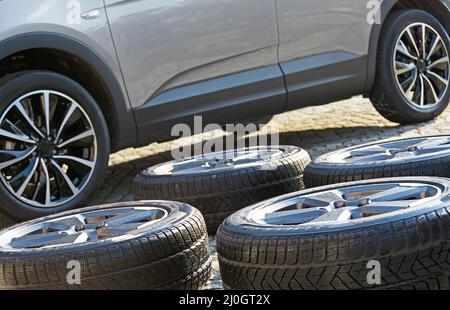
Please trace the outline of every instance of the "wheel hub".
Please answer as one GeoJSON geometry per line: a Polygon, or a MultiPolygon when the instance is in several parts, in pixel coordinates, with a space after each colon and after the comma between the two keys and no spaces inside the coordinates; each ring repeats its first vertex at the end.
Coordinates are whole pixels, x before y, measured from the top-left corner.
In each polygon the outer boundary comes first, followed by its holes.
{"type": "Polygon", "coordinates": [[[44,139],[38,143],[37,148],[37,155],[40,157],[48,159],[52,158],[56,149],[55,146],[54,142],[49,139],[44,139]]]}
{"type": "Polygon", "coordinates": [[[418,69],[419,73],[423,73],[427,71],[427,65],[425,61],[425,60],[422,59],[418,61],[416,67],[417,65],[417,71],[418,69]]]}

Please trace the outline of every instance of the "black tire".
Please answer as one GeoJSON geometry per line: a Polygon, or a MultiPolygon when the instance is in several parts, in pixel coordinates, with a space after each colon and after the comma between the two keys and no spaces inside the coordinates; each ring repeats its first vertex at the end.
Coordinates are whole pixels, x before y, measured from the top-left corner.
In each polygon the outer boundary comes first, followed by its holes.
{"type": "Polygon", "coordinates": [[[337,155],[342,154],[357,149],[372,146],[376,144],[414,141],[418,139],[438,138],[450,138],[448,135],[436,135],[413,138],[379,141],[350,147],[323,155],[319,157],[306,167],[304,177],[305,187],[310,188],[331,184],[379,178],[384,178],[408,176],[423,176],[450,177],[450,145],[448,145],[448,152],[442,150],[438,152],[428,154],[425,156],[410,156],[393,160],[379,160],[360,162],[357,163],[353,162],[338,162],[332,159],[337,155]]]}
{"type": "Polygon", "coordinates": [[[0,233],[0,238],[15,229],[44,220],[85,212],[127,207],[131,206],[136,207],[157,206],[168,211],[170,215],[155,224],[136,231],[119,240],[109,239],[57,247],[17,249],[12,251],[0,246],[0,289],[86,289],[90,290],[121,289],[148,289],[193,290],[201,288],[208,280],[211,270],[211,260],[206,229],[203,217],[198,210],[182,203],[156,201],[144,202],[120,203],[87,208],[63,213],[17,225],[0,233]],[[81,263],[81,285],[69,285],[66,280],[68,272],[67,263],[73,259],[81,263]]]}
{"type": "Polygon", "coordinates": [[[153,172],[158,166],[143,171],[135,178],[133,188],[134,197],[138,200],[159,199],[181,201],[191,205],[199,209],[205,218],[209,234],[216,234],[217,229],[224,219],[236,211],[257,202],[282,194],[296,191],[304,188],[303,181],[303,170],[311,160],[307,152],[297,147],[283,146],[284,150],[282,157],[270,162],[261,161],[253,166],[230,170],[217,171],[212,173],[165,175],[158,175],[153,172]],[[266,168],[269,163],[270,167],[266,168]]]}
{"type": "MultiPolygon", "coordinates": [[[[416,181],[440,186],[443,190],[435,204],[422,207],[418,206],[404,213],[392,212],[383,217],[377,216],[364,218],[355,222],[342,222],[339,226],[326,223],[319,225],[270,225],[253,221],[247,218],[251,211],[264,206],[271,206],[280,201],[325,190],[334,190],[338,188],[390,182],[401,182],[397,180],[387,179],[349,183],[324,187],[286,195],[260,203],[240,211],[229,217],[219,229],[217,237],[217,248],[221,273],[225,287],[232,289],[280,289],[284,290],[357,289],[373,289],[388,288],[412,283],[421,279],[428,278],[450,271],[450,259],[448,255],[450,248],[450,201],[448,195],[450,191],[450,179],[415,178],[416,181]],[[367,269],[368,261],[379,260],[381,267],[381,285],[368,285],[367,276],[371,269],[367,269]]],[[[412,178],[402,180],[410,183],[412,178]]]]}
{"type": "Polygon", "coordinates": [[[407,26],[417,22],[422,22],[432,26],[439,34],[442,38],[448,51],[450,51],[450,39],[445,29],[439,21],[433,16],[425,11],[413,9],[406,9],[391,13],[384,23],[379,42],[377,54],[377,63],[375,81],[372,89],[370,93],[370,98],[374,106],[379,113],[387,119],[393,122],[404,124],[418,123],[432,120],[441,114],[448,107],[450,96],[450,88],[447,88],[446,92],[439,104],[437,104],[427,109],[420,109],[412,105],[408,101],[403,95],[397,85],[393,68],[393,55],[397,39],[401,33],[407,26]]]}
{"type": "Polygon", "coordinates": [[[430,290],[446,290],[446,291],[450,290],[450,274],[442,274],[430,277],[424,277],[416,279],[412,281],[403,283],[385,288],[392,290],[417,290],[421,291],[430,290]]]}
{"type": "Polygon", "coordinates": [[[102,112],[93,97],[80,85],[74,81],[62,75],[56,73],[45,71],[26,71],[8,75],[0,79],[0,116],[7,109],[10,104],[23,95],[33,91],[45,89],[60,92],[76,100],[80,106],[84,109],[91,120],[96,133],[97,145],[97,161],[90,179],[81,192],[72,200],[61,205],[47,208],[41,208],[25,203],[17,198],[0,181],[0,211],[11,221],[16,221],[27,220],[48,215],[54,213],[65,211],[82,206],[89,197],[104,179],[107,169],[110,150],[110,138],[108,128],[102,112]]]}

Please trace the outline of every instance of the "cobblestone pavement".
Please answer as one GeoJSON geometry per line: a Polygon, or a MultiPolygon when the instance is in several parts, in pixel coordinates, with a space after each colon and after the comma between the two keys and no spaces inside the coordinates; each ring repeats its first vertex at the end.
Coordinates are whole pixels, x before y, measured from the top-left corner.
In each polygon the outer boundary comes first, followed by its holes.
{"type": "MultiPolygon", "coordinates": [[[[349,100],[337,102],[323,106],[305,108],[275,116],[270,125],[280,131],[280,144],[295,145],[308,150],[313,158],[321,154],[347,146],[383,139],[401,137],[407,137],[450,132],[450,109],[437,120],[420,125],[402,126],[387,121],[378,114],[367,99],[357,97],[349,100]]],[[[112,155],[110,161],[110,169],[104,184],[92,200],[90,205],[133,200],[131,189],[133,177],[140,171],[145,168],[171,159],[170,149],[189,144],[192,140],[184,138],[171,142],[151,145],[137,149],[127,149],[112,155]]],[[[221,289],[220,276],[216,257],[214,237],[210,237],[211,247],[214,257],[214,271],[208,288],[215,289],[221,289]]],[[[195,142],[226,134],[223,131],[215,131],[196,138],[195,142]]]]}

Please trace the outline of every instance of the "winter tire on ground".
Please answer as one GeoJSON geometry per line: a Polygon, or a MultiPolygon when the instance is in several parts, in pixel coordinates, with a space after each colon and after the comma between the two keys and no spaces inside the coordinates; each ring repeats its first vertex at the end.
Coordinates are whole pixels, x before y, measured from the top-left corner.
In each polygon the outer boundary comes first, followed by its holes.
{"type": "Polygon", "coordinates": [[[233,289],[376,289],[408,284],[421,279],[427,279],[450,271],[449,253],[450,247],[450,179],[416,177],[409,178],[379,179],[328,186],[292,193],[250,206],[230,216],[219,229],[217,237],[217,247],[222,278],[226,287],[233,289]],[[369,277],[373,261],[379,263],[381,285],[372,285],[369,277]]]}
{"type": "Polygon", "coordinates": [[[192,207],[182,203],[158,201],[119,203],[70,211],[20,224],[0,232],[0,289],[93,289],[97,290],[110,289],[199,289],[207,282],[211,269],[211,260],[209,251],[208,238],[203,218],[199,211],[192,207]],[[77,275],[77,263],[81,270],[81,274],[77,275]]]}
{"type": "Polygon", "coordinates": [[[162,199],[180,201],[187,203],[199,209],[204,216],[210,233],[215,234],[218,227],[224,219],[237,210],[262,200],[282,194],[299,190],[303,188],[303,172],[306,165],[311,161],[307,152],[299,148],[291,146],[272,146],[270,147],[259,147],[216,153],[165,163],[148,169],[139,174],[134,181],[134,195],[136,199],[162,199]]]}
{"type": "Polygon", "coordinates": [[[405,176],[427,176],[450,177],[450,134],[433,136],[410,138],[375,142],[354,146],[326,154],[313,161],[305,170],[304,180],[307,188],[331,184],[369,179],[405,176]]]}

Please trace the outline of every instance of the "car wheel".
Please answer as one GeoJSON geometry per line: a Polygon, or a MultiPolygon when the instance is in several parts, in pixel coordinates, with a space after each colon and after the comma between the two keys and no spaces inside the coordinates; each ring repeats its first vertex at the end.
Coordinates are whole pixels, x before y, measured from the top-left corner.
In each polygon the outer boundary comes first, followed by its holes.
{"type": "Polygon", "coordinates": [[[59,74],[43,71],[27,71],[5,76],[0,81],[0,212],[16,220],[26,220],[74,208],[80,206],[103,180],[107,167],[110,148],[110,141],[107,126],[102,113],[92,96],[76,82],[59,74]]]}
{"type": "Polygon", "coordinates": [[[337,183],[371,179],[405,176],[427,176],[450,177],[450,135],[438,135],[434,136],[421,137],[373,142],[347,148],[326,154],[313,161],[305,170],[304,181],[307,188],[337,183]]]}
{"type": "Polygon", "coordinates": [[[199,289],[208,281],[211,270],[211,260],[206,229],[203,218],[198,210],[181,203],[157,201],[119,203],[70,211],[20,224],[0,232],[0,289],[173,289],[199,289]],[[78,264],[80,273],[78,275],[70,273],[78,264]]]}
{"type": "Polygon", "coordinates": [[[415,280],[388,287],[385,289],[394,290],[418,290],[422,291],[427,290],[443,290],[447,291],[450,290],[450,274],[441,274],[436,276],[426,277],[419,277],[415,280]]]}
{"type": "Polygon", "coordinates": [[[432,120],[442,113],[448,105],[450,97],[449,80],[449,73],[450,65],[449,61],[450,39],[445,29],[437,19],[425,11],[417,10],[402,10],[391,14],[383,26],[379,45],[375,83],[371,92],[371,100],[376,109],[386,118],[391,121],[403,124],[422,122],[432,120]]]}
{"type": "Polygon", "coordinates": [[[447,256],[450,246],[450,181],[447,179],[416,177],[412,178],[381,179],[328,186],[289,194],[256,204],[237,212],[228,218],[219,229],[217,237],[217,248],[222,279],[227,287],[233,289],[359,289],[380,288],[408,282],[450,271],[447,256]],[[371,273],[373,261],[379,264],[379,275],[373,278],[371,273]],[[370,281],[377,278],[381,281],[378,285],[370,281]]]}
{"type": "Polygon", "coordinates": [[[303,171],[306,165],[311,161],[307,152],[299,148],[291,146],[272,146],[270,147],[257,147],[210,154],[165,163],[148,169],[139,174],[134,181],[133,192],[136,199],[160,199],[182,201],[199,209],[205,217],[209,233],[215,234],[222,221],[232,213],[244,207],[271,197],[298,190],[303,188],[303,171]]]}

